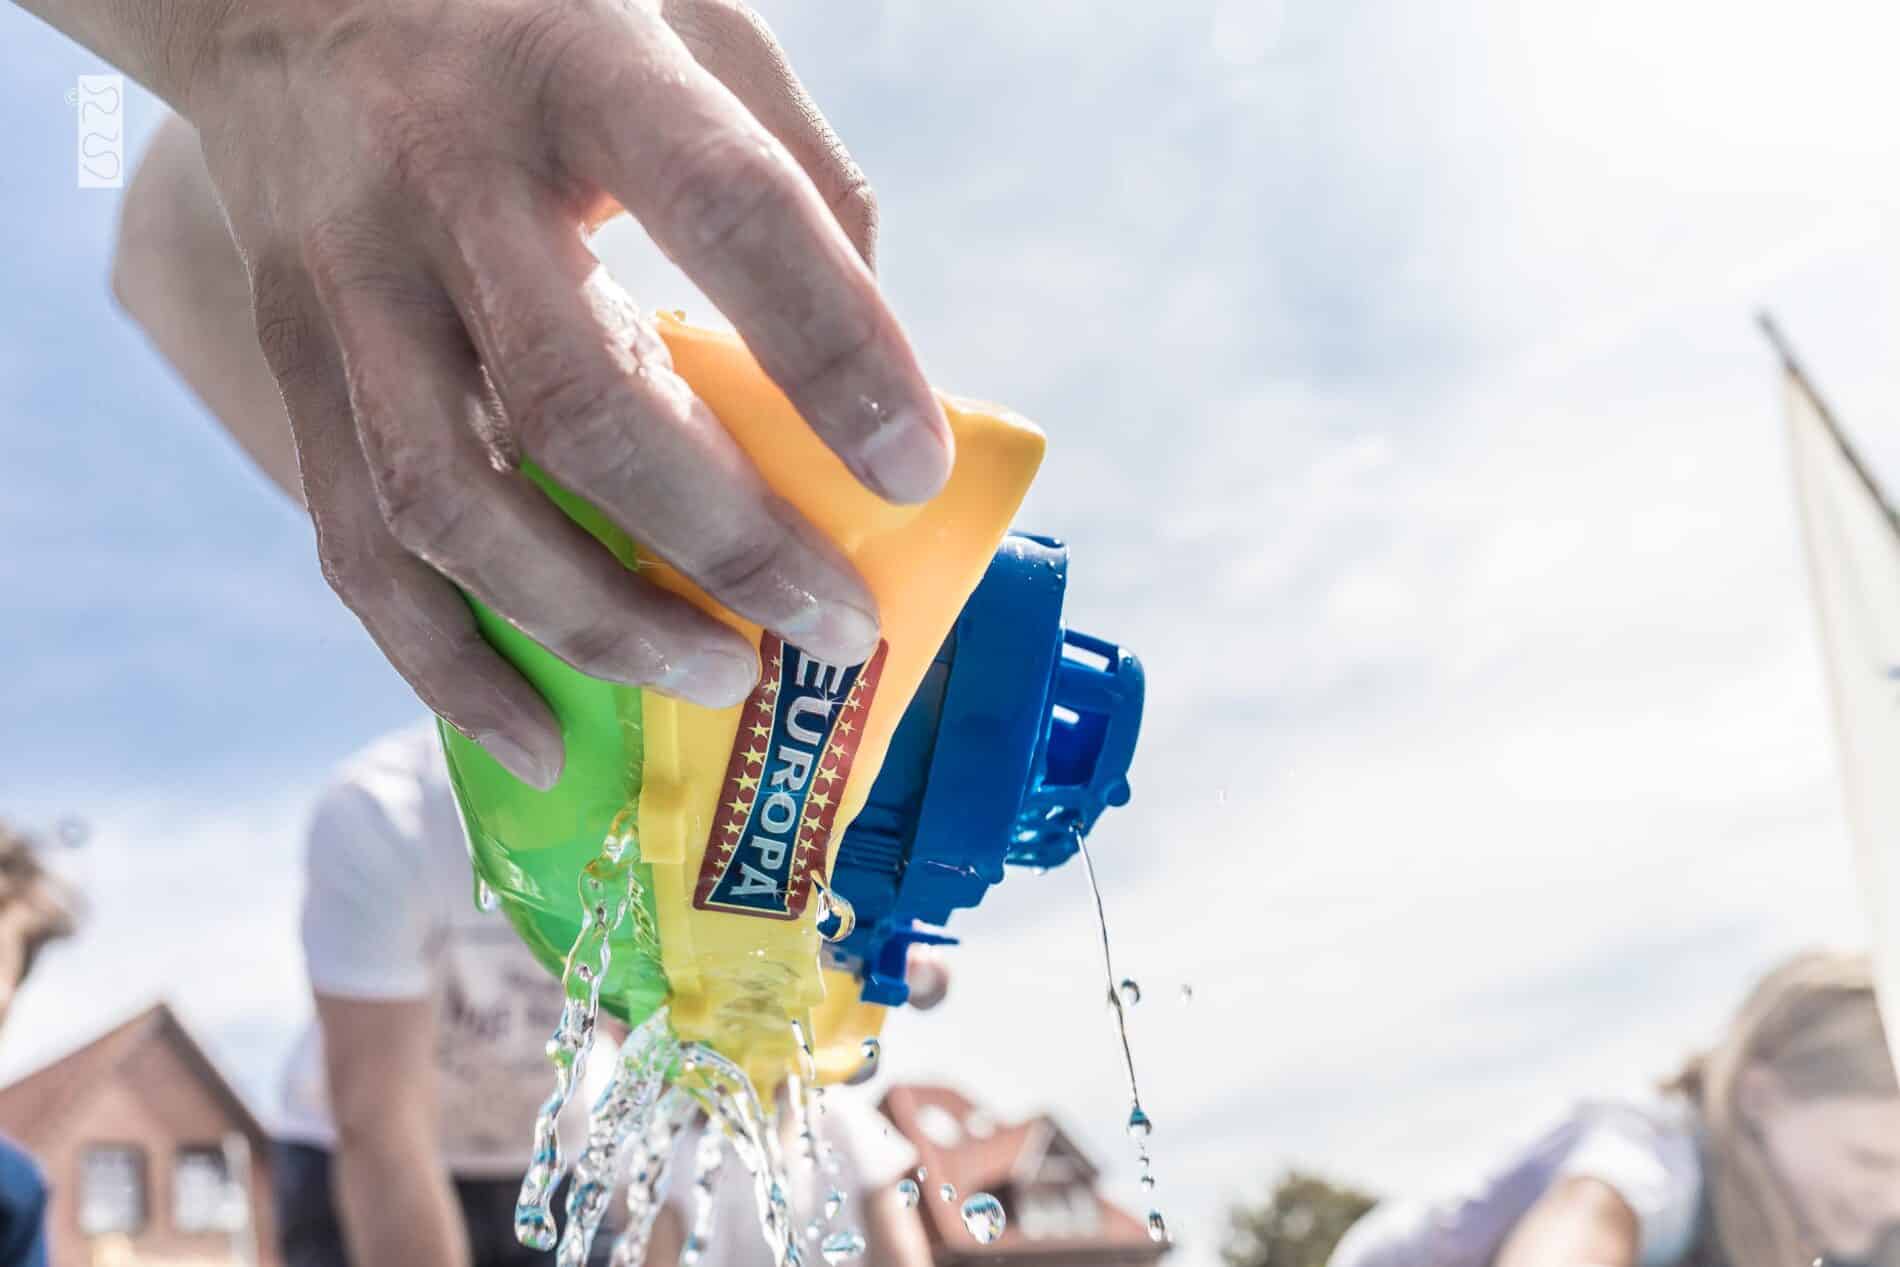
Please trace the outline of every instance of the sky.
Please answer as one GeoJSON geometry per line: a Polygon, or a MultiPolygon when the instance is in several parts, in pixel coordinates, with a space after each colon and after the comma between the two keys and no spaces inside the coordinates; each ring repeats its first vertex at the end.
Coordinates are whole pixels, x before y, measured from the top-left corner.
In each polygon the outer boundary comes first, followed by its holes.
{"type": "MultiPolygon", "coordinates": [[[[1205,0],[1114,13],[1080,2],[942,4],[764,4],[760,8],[881,197],[883,285],[939,386],[1008,403],[1049,431],[1049,457],[1019,523],[1070,543],[1069,621],[1141,655],[1150,692],[1132,799],[1093,837],[1120,972],[1145,987],[1131,1018],[1160,1189],[1185,1267],[1214,1264],[1224,1209],[1297,1164],[1385,1193],[1425,1192],[1479,1163],[1570,1099],[1643,1086],[1711,1039],[1757,972],[1798,946],[1864,942],[1794,514],[1775,365],[1751,318],[1771,307],[1878,472],[1900,487],[1900,244],[1891,15],[1835,0],[1802,7],[1617,0],[1589,6],[1205,0]]],[[[69,87],[100,64],[10,8],[0,9],[0,130],[6,149],[0,336],[0,812],[37,828],[80,815],[92,841],[58,860],[93,899],[87,938],[50,956],[0,1043],[0,1077],[23,1070],[156,997],[168,997],[267,1110],[279,1059],[306,1011],[294,931],[300,818],[330,765],[418,708],[317,574],[308,526],[246,465],[108,300],[115,193],[74,188],[69,87]]],[[[1052,1111],[1104,1165],[1111,1195],[1141,1206],[1084,877],[1074,868],[1014,878],[957,921],[956,989],[945,1010],[892,1022],[885,1076],[952,1080],[1009,1114],[1052,1111]]],[[[600,254],[644,303],[711,315],[630,226],[610,228],[600,254]]],[[[159,107],[134,95],[132,131],[149,135],[159,107]]]]}

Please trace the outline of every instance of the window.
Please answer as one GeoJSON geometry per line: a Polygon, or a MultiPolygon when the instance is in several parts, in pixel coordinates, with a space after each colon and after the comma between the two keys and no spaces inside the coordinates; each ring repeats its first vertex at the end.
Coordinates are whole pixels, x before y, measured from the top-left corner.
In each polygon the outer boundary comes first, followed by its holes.
{"type": "Polygon", "coordinates": [[[86,1148],[81,1160],[79,1221],[82,1231],[89,1235],[135,1234],[143,1230],[147,1222],[146,1159],[142,1149],[129,1145],[94,1145],[86,1148]]]}
{"type": "Polygon", "coordinates": [[[242,1193],[232,1181],[228,1159],[221,1146],[181,1146],[176,1156],[173,1175],[174,1225],[180,1232],[224,1231],[243,1218],[242,1193]]]}
{"type": "Polygon", "coordinates": [[[1085,1186],[1078,1185],[1064,1189],[1040,1189],[1026,1194],[1022,1203],[1020,1225],[1025,1235],[1032,1239],[1073,1239],[1091,1236],[1099,1231],[1099,1208],[1093,1192],[1085,1186]]]}

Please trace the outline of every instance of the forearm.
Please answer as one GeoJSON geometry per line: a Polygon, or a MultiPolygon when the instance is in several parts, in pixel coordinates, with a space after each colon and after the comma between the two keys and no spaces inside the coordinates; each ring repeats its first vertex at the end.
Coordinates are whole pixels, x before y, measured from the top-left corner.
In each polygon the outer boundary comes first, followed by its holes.
{"type": "Polygon", "coordinates": [[[248,277],[206,169],[195,130],[175,115],[162,125],[140,163],[124,201],[113,268],[113,288],[118,301],[259,468],[294,500],[301,500],[302,491],[292,436],[282,398],[256,339],[248,277]]]}
{"type": "Polygon", "coordinates": [[[1611,1187],[1594,1179],[1569,1179],[1550,1192],[1515,1227],[1495,1261],[1495,1267],[1636,1267],[1640,1257],[1640,1229],[1632,1210],[1611,1187]]]}
{"type": "Polygon", "coordinates": [[[336,1154],[338,1210],[354,1267],[409,1267],[413,1264],[439,1264],[443,1267],[464,1267],[471,1260],[467,1235],[448,1173],[437,1151],[427,1142],[433,1134],[383,1128],[370,1134],[342,1137],[336,1154]]]}
{"type": "Polygon", "coordinates": [[[189,79],[199,64],[216,20],[234,6],[235,0],[16,0],[25,9],[144,85],[180,109],[184,108],[189,79]]]}

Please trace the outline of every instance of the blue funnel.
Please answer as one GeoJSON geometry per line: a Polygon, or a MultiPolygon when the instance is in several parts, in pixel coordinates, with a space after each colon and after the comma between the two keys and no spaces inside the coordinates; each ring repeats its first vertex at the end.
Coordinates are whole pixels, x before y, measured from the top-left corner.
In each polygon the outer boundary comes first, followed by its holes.
{"type": "Polygon", "coordinates": [[[1005,538],[903,715],[864,808],[843,835],[831,885],[856,908],[857,928],[831,951],[860,976],[864,1000],[893,1007],[906,1002],[905,962],[911,944],[954,944],[941,930],[956,909],[975,907],[1003,876],[1005,862],[1047,869],[1068,860],[1106,807],[1124,805],[1145,692],[1140,661],[1113,643],[1063,629],[1061,618],[1068,550],[1054,539],[1013,533],[1005,538]]]}

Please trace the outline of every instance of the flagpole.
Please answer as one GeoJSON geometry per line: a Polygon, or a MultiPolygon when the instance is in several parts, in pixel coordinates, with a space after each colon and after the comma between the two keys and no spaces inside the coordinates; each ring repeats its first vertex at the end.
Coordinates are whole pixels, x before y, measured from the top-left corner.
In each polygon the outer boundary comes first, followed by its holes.
{"type": "Polygon", "coordinates": [[[1808,397],[1848,465],[1884,513],[1891,527],[1900,535],[1900,518],[1871,471],[1847,437],[1836,417],[1797,359],[1790,344],[1770,314],[1765,309],[1757,314],[1757,324],[1781,360],[1786,372],[1808,397]]]}

